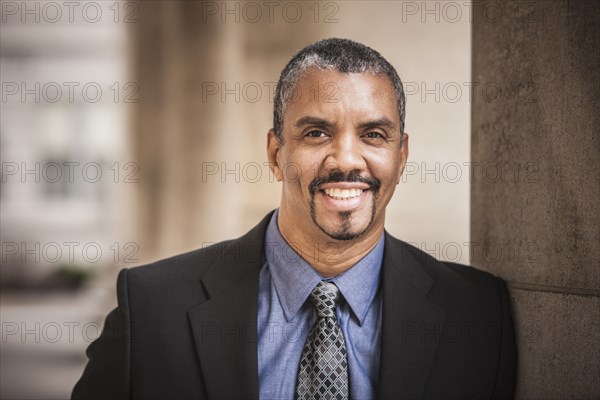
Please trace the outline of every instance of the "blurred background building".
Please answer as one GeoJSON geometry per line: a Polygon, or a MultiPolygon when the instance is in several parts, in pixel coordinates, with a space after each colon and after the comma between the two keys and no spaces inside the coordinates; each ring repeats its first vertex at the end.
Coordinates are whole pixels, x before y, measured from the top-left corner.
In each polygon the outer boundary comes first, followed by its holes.
{"type": "MultiPolygon", "coordinates": [[[[555,1],[528,6],[517,2],[390,1],[256,2],[218,1],[1,1],[0,41],[2,94],[0,151],[2,167],[0,222],[2,242],[0,313],[2,324],[0,395],[4,398],[66,398],[83,369],[85,347],[99,334],[104,316],[115,304],[114,287],[116,271],[241,235],[278,204],[281,187],[270,174],[266,161],[266,133],[272,124],[272,97],[280,71],[293,54],[308,43],[327,37],[344,37],[360,41],[381,52],[396,68],[405,83],[410,154],[405,174],[388,208],[386,230],[443,260],[474,264],[509,279],[518,314],[523,352],[519,394],[524,398],[565,398],[565,392],[586,399],[600,396],[600,351],[597,344],[600,317],[598,259],[598,210],[568,209],[572,219],[559,224],[555,236],[578,237],[578,246],[560,249],[535,241],[542,231],[546,240],[558,212],[544,214],[547,204],[537,200],[551,194],[535,190],[583,170],[568,156],[562,161],[572,169],[555,171],[540,163],[550,151],[536,143],[548,139],[529,122],[562,109],[562,129],[573,129],[569,118],[576,117],[579,132],[573,154],[583,154],[590,176],[598,176],[598,120],[590,111],[598,95],[598,6],[555,1]],[[565,92],[567,71],[575,71],[579,83],[588,72],[587,88],[575,104],[564,99],[555,104],[540,96],[540,89],[577,95],[580,86],[565,92]],[[546,332],[551,321],[538,315],[551,315],[557,310],[570,310],[570,326],[546,332]],[[563,261],[553,264],[557,253],[584,269],[581,281],[564,279],[579,273],[563,261]],[[580,372],[577,380],[552,386],[565,369],[580,372]],[[544,41],[540,28],[559,26],[552,43],[544,41]],[[526,72],[512,77],[500,72],[504,62],[517,72],[525,62],[526,72]],[[591,357],[584,372],[580,357],[571,352],[585,347],[591,357]],[[533,51],[539,63],[561,62],[547,71],[527,59],[533,51]],[[532,186],[523,176],[539,178],[532,186]],[[582,36],[586,45],[574,53],[582,36]],[[513,225],[495,232],[506,220],[513,225]],[[528,152],[515,153],[525,142],[528,152]],[[528,129],[517,135],[521,123],[528,129]],[[529,229],[511,229],[521,223],[529,229]]],[[[556,193],[560,198],[597,203],[598,181],[556,193]]]]}
{"type": "Polygon", "coordinates": [[[97,335],[102,315],[113,303],[109,293],[110,284],[101,282],[105,273],[121,262],[124,244],[135,241],[133,225],[128,220],[131,210],[127,200],[129,188],[118,173],[124,174],[129,155],[128,112],[124,101],[127,78],[127,27],[107,17],[109,2],[102,2],[104,17],[96,16],[95,2],[83,11],[84,3],[73,2],[68,9],[63,2],[21,2],[1,1],[2,21],[0,36],[1,56],[0,67],[2,91],[0,152],[2,164],[2,179],[0,183],[2,256],[0,269],[2,334],[0,391],[3,398],[65,398],[83,364],[82,351],[90,340],[97,335]]]}

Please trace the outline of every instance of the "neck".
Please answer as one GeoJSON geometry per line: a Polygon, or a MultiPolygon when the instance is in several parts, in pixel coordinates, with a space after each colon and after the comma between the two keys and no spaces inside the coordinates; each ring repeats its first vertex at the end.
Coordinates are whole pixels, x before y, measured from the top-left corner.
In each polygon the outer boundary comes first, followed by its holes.
{"type": "Polygon", "coordinates": [[[293,229],[292,224],[288,222],[285,214],[280,212],[278,218],[279,231],[288,244],[320,275],[327,278],[337,276],[348,270],[369,253],[378,243],[383,233],[383,223],[375,229],[369,229],[358,238],[351,240],[337,240],[330,237],[315,226],[315,232],[307,232],[301,229],[293,229]]]}

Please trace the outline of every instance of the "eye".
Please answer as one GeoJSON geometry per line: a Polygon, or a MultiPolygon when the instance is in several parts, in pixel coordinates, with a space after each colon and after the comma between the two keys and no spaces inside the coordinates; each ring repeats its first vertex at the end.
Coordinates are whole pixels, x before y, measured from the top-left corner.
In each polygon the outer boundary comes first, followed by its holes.
{"type": "Polygon", "coordinates": [[[364,136],[370,139],[383,139],[385,138],[384,135],[379,132],[375,131],[369,131],[371,132],[367,132],[364,136]]]}
{"type": "Polygon", "coordinates": [[[326,137],[327,135],[326,133],[320,130],[311,130],[305,135],[306,137],[315,138],[326,137]]]}

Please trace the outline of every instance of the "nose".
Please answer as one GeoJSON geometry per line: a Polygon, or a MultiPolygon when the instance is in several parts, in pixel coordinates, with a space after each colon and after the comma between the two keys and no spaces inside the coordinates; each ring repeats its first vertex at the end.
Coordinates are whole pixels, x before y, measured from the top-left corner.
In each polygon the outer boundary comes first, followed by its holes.
{"type": "Polygon", "coordinates": [[[357,135],[354,132],[346,131],[335,136],[332,142],[330,150],[325,162],[325,168],[329,171],[338,170],[345,173],[354,170],[363,171],[366,167],[366,163],[362,153],[362,143],[357,135]]]}

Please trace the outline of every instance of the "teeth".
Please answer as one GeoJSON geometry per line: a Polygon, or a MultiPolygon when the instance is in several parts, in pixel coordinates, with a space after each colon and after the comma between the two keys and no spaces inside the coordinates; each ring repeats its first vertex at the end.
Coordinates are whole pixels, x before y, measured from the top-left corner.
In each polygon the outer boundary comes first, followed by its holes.
{"type": "Polygon", "coordinates": [[[327,195],[333,198],[340,200],[346,200],[352,198],[357,197],[361,195],[363,191],[362,189],[346,189],[332,188],[330,189],[326,189],[324,190],[327,195]]]}

